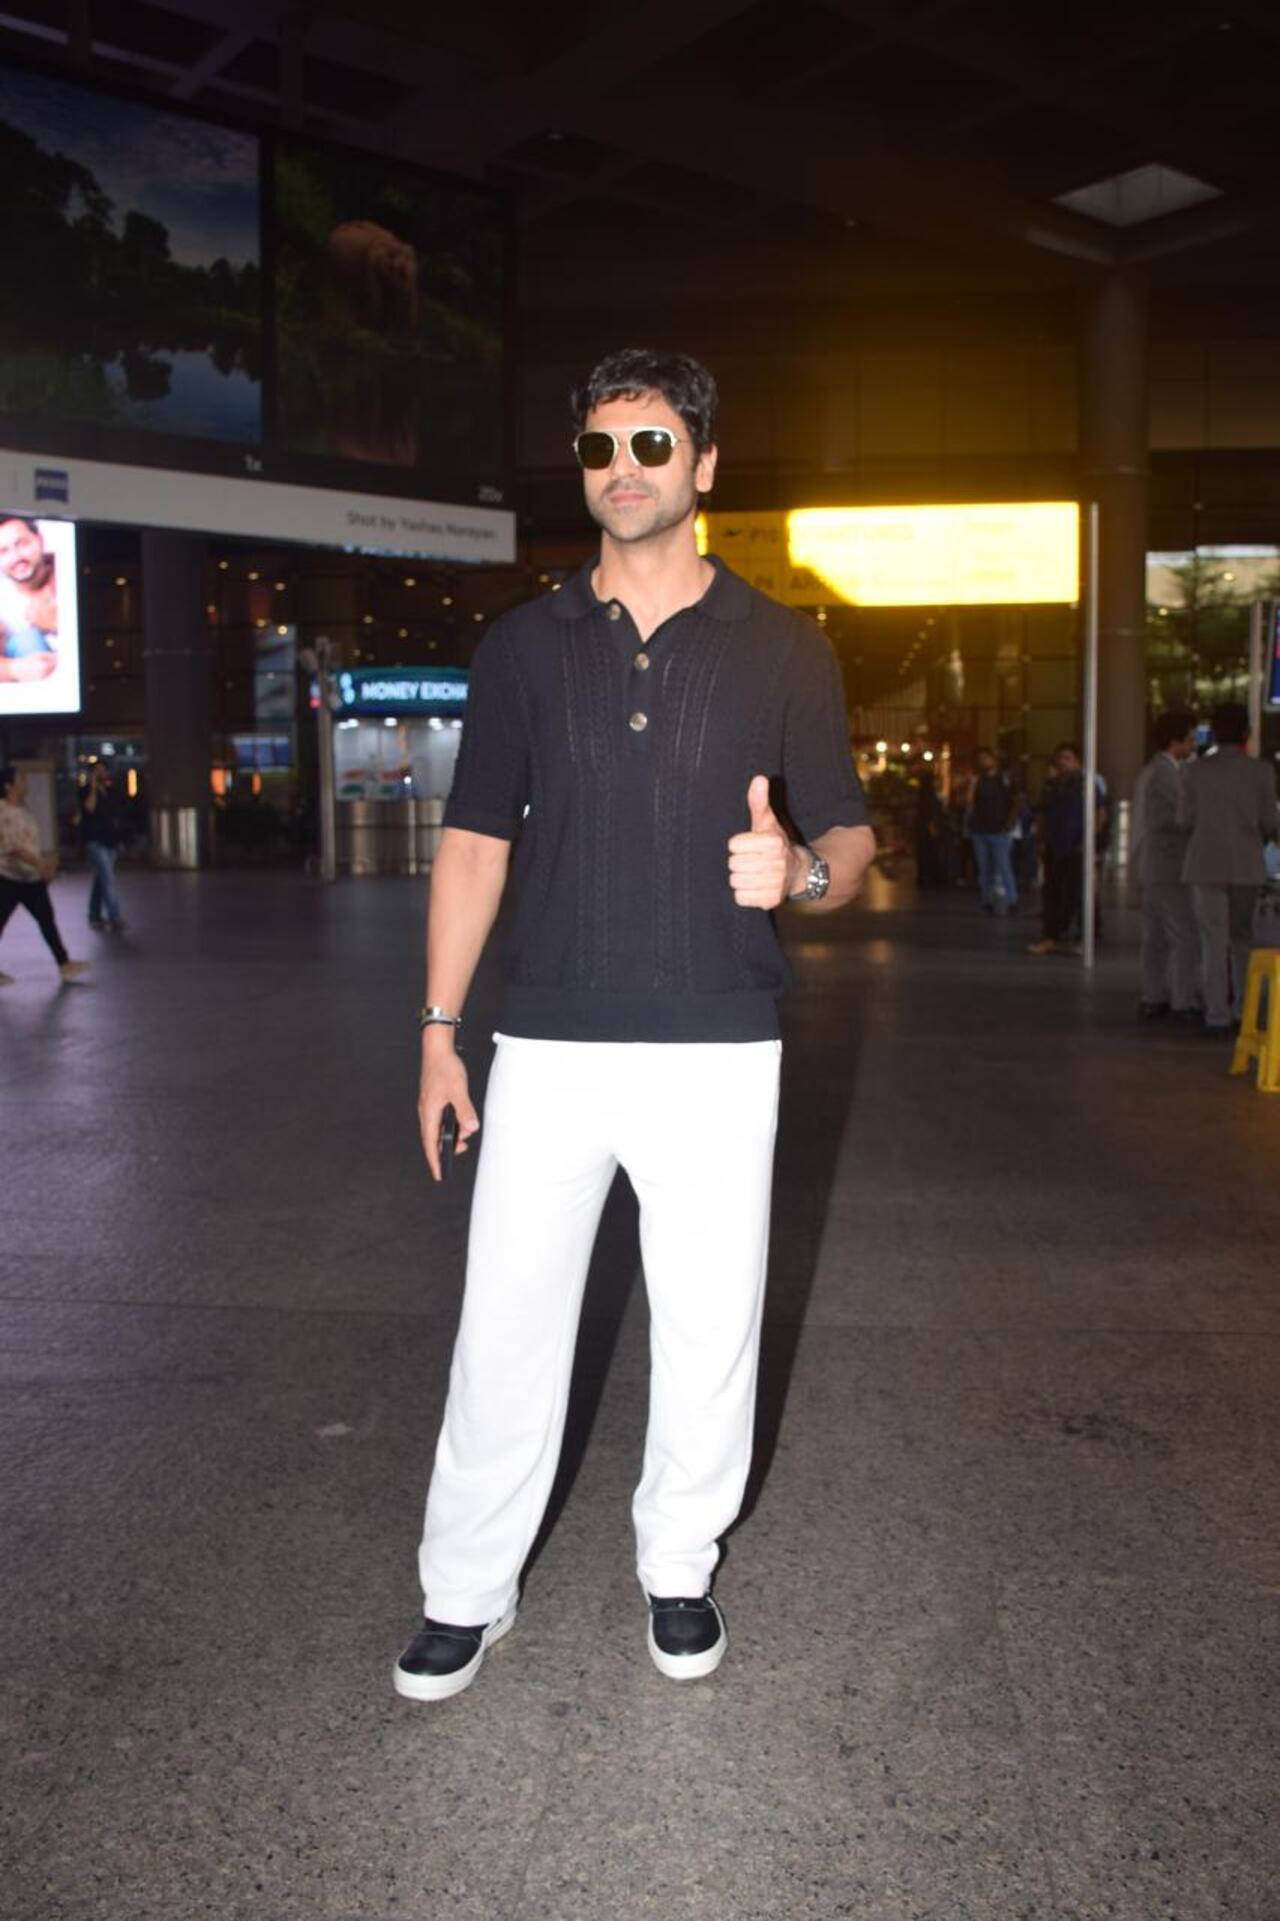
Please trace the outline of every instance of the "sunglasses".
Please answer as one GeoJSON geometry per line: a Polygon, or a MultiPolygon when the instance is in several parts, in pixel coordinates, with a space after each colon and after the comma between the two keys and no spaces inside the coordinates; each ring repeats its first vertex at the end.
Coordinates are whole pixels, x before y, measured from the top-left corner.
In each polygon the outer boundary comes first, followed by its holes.
{"type": "Polygon", "coordinates": [[[640,425],[618,434],[607,430],[588,430],[578,434],[572,445],[581,466],[589,470],[605,470],[613,464],[621,443],[625,442],[632,460],[642,468],[658,468],[668,463],[680,438],[666,427],[640,425]]]}

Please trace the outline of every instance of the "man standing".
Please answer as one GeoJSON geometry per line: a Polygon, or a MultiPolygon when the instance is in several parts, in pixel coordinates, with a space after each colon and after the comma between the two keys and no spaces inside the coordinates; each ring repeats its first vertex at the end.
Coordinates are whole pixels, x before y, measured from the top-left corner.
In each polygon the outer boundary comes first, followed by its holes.
{"type": "Polygon", "coordinates": [[[1181,782],[1179,818],[1190,833],[1181,874],[1189,884],[1201,943],[1205,1033],[1212,1038],[1229,1037],[1241,1013],[1257,890],[1267,877],[1262,845],[1279,834],[1275,773],[1271,764],[1248,757],[1249,717],[1245,705],[1225,702],[1214,710],[1211,723],[1217,750],[1188,766],[1181,782]]]}
{"type": "Polygon", "coordinates": [[[114,882],[114,870],[119,848],[119,814],[113,791],[113,781],[110,769],[103,761],[96,761],[91,768],[81,807],[80,835],[86,858],[94,875],[88,906],[89,926],[96,930],[124,931],[124,924],[114,882]]]}
{"type": "Polygon", "coordinates": [[[1154,727],[1155,753],[1139,775],[1134,789],[1132,862],[1135,876],[1142,888],[1141,990],[1140,1017],[1150,1020],[1170,1015],[1186,1019],[1194,1016],[1199,996],[1199,935],[1188,886],[1181,877],[1189,830],[1179,822],[1178,807],[1184,764],[1195,755],[1195,721],[1191,713],[1179,710],[1159,714],[1154,727]]]}
{"type": "Polygon", "coordinates": [[[971,793],[971,829],[981,905],[984,912],[994,914],[996,910],[996,883],[1002,888],[1006,912],[1013,913],[1018,906],[1018,893],[1011,856],[1011,833],[1017,811],[1017,799],[1007,775],[999,770],[995,756],[989,748],[981,747],[975,753],[975,777],[971,793]]]}
{"type": "MultiPolygon", "coordinates": [[[[1061,742],[1055,750],[1039,807],[1039,821],[1045,869],[1042,902],[1043,936],[1029,946],[1028,952],[1039,956],[1057,951],[1081,919],[1083,908],[1085,809],[1084,771],[1080,749],[1074,742],[1061,742]]],[[[1106,824],[1106,809],[1099,794],[1096,812],[1096,831],[1100,836],[1106,824]]]]}
{"type": "Polygon", "coordinates": [[[786,975],[770,912],[790,898],[827,910],[854,899],[875,848],[848,743],[839,670],[825,636],[696,551],[694,516],[715,475],[715,382],[690,358],[631,351],[608,356],[574,397],[575,441],[588,510],[601,529],[600,556],[563,587],[497,621],[475,655],[462,748],[431,885],[419,1113],[426,1158],[438,1179],[442,1110],[455,1109],[461,1152],[480,1126],[457,1047],[463,1001],[503,893],[513,841],[518,905],[471,1219],[466,1292],[418,1558],[426,1618],[395,1666],[396,1691],[418,1701],[447,1698],[472,1682],[487,1648],[514,1624],[519,1577],[542,1517],[558,1459],[583,1285],[603,1203],[619,1164],[636,1189],[652,1324],[650,1416],[642,1476],[633,1504],[639,1580],[649,1598],[648,1649],[662,1674],[681,1680],[712,1673],[727,1646],[723,1618],[709,1591],[720,1539],[738,1512],[750,1459],[780,1056],[775,1001],[786,975]]]}

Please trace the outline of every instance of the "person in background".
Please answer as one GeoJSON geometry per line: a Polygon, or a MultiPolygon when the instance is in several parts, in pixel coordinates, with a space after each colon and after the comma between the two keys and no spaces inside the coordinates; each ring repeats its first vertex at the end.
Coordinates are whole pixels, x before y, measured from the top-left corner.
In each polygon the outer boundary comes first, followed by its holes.
{"type": "Polygon", "coordinates": [[[1267,878],[1264,843],[1280,835],[1274,770],[1270,763],[1250,758],[1245,752],[1250,734],[1248,710],[1240,703],[1223,703],[1210,717],[1216,750],[1187,766],[1179,788],[1179,821],[1189,832],[1181,878],[1189,884],[1201,945],[1205,1034],[1212,1038],[1229,1036],[1241,1012],[1257,891],[1267,878]]]}
{"type": "MultiPolygon", "coordinates": [[[[1029,946],[1028,952],[1041,956],[1058,951],[1081,919],[1083,907],[1085,812],[1084,770],[1080,749],[1075,742],[1061,742],[1055,750],[1039,807],[1039,826],[1045,867],[1042,899],[1043,929],[1041,938],[1029,946]]],[[[1099,798],[1096,814],[1096,829],[1100,837],[1106,827],[1106,809],[1099,798]]]]}
{"type": "Polygon", "coordinates": [[[1011,855],[1011,832],[1017,816],[1017,796],[1007,775],[1001,771],[991,750],[982,746],[975,753],[975,772],[970,799],[971,834],[982,910],[990,915],[996,912],[996,886],[1003,890],[1005,912],[1016,911],[1019,896],[1011,855]]]}
{"type": "Polygon", "coordinates": [[[1030,894],[1036,887],[1039,877],[1039,852],[1035,829],[1035,815],[1028,795],[1022,788],[1016,791],[1016,812],[1011,837],[1011,854],[1020,894],[1030,894]]]}
{"type": "MultiPolygon", "coordinates": [[[[0,934],[17,907],[23,905],[35,920],[65,982],[73,982],[88,971],[88,963],[71,959],[60,937],[48,888],[57,862],[41,852],[37,820],[25,804],[27,786],[25,773],[11,766],[0,767],[0,934]]],[[[0,986],[13,984],[13,977],[0,971],[0,986]]]]}
{"type": "Polygon", "coordinates": [[[953,766],[946,806],[946,847],[948,883],[957,887],[965,886],[972,878],[972,849],[969,837],[969,799],[973,776],[953,766]]]}
{"type": "Polygon", "coordinates": [[[123,931],[124,925],[114,881],[114,869],[118,854],[120,831],[119,811],[113,790],[114,784],[111,770],[104,761],[96,761],[92,767],[82,801],[80,821],[80,839],[94,877],[88,907],[89,926],[96,930],[123,931]]]}
{"type": "Polygon", "coordinates": [[[1137,778],[1133,809],[1133,872],[1142,889],[1141,996],[1138,1014],[1147,1021],[1167,1016],[1189,1021],[1197,1016],[1199,996],[1200,942],[1189,887],[1181,876],[1190,831],[1178,821],[1178,806],[1184,766],[1195,753],[1195,719],[1189,711],[1175,710],[1158,715],[1154,729],[1155,752],[1137,778]]]}
{"type": "Polygon", "coordinates": [[[925,768],[918,777],[916,800],[915,827],[917,886],[921,889],[943,889],[948,885],[946,850],[946,814],[944,805],[937,791],[936,780],[931,769],[925,768]]]}

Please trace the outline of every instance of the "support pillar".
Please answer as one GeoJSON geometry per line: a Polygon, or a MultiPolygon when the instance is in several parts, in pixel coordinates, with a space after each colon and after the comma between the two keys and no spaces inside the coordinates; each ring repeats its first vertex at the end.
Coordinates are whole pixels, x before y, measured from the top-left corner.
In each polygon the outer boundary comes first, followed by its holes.
{"type": "Polygon", "coordinates": [[[144,681],[147,719],[147,765],[152,861],[158,866],[192,868],[206,865],[210,857],[211,809],[209,780],[211,733],[211,658],[204,602],[205,537],[170,531],[147,530],[142,536],[144,681]]]}
{"type": "Polygon", "coordinates": [[[1099,502],[1100,532],[1098,590],[1099,664],[1098,710],[1100,768],[1106,778],[1111,809],[1132,799],[1135,778],[1146,757],[1146,552],[1148,519],[1148,344],[1146,279],[1139,271],[1112,270],[1095,284],[1087,298],[1080,352],[1081,498],[1099,502]]]}

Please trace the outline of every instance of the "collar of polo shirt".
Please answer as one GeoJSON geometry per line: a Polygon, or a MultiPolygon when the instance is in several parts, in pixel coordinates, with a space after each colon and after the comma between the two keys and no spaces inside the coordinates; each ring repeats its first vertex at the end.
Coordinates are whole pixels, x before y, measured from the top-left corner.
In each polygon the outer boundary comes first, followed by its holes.
{"type": "MultiPolygon", "coordinates": [[[[750,616],[751,590],[714,555],[708,555],[716,576],[697,606],[699,611],[718,621],[744,621],[750,616]]],[[[593,559],[567,581],[558,593],[551,596],[553,617],[565,620],[580,618],[606,606],[610,603],[597,597],[591,585],[591,577],[598,563],[593,559]]]]}

